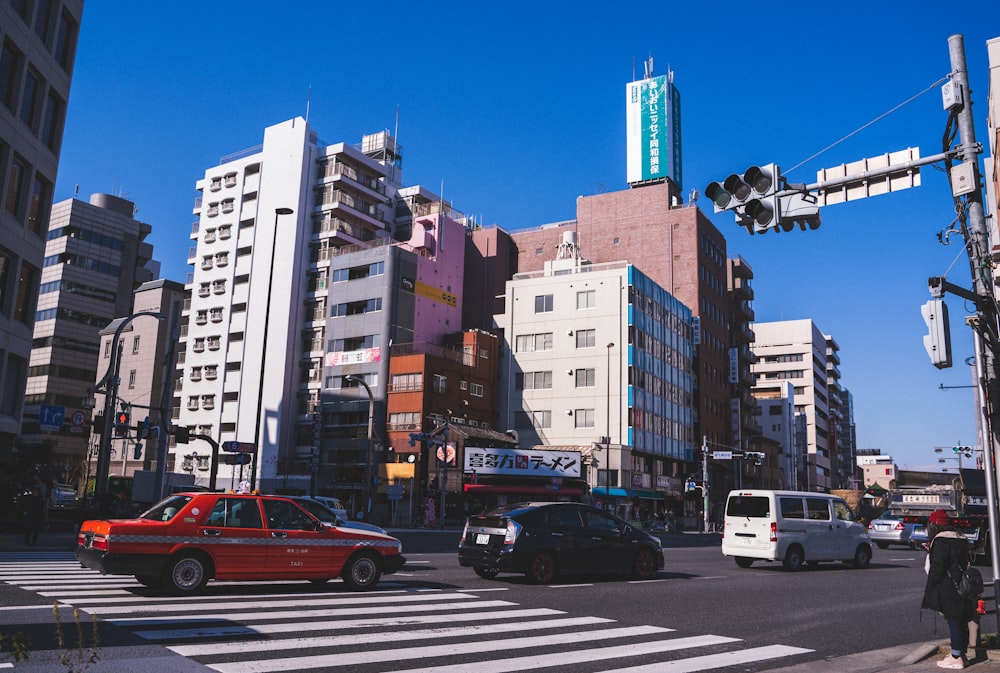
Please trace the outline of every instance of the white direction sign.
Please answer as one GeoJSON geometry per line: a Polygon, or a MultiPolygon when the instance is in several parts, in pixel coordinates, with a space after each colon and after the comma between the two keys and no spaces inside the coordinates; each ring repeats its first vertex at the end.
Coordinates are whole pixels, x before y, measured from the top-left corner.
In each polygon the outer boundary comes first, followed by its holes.
{"type": "Polygon", "coordinates": [[[715,451],[711,454],[713,459],[726,460],[730,460],[734,457],[732,451],[715,451]]]}

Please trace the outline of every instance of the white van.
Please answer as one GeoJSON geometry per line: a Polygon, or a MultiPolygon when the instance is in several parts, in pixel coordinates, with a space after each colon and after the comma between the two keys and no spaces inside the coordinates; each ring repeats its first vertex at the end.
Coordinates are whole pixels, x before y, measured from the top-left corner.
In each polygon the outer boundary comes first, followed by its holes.
{"type": "Polygon", "coordinates": [[[730,491],[726,505],[722,545],[722,554],[734,557],[738,567],[747,568],[756,560],[781,561],[786,570],[797,570],[805,563],[812,565],[824,561],[842,561],[858,568],[867,568],[872,556],[872,549],[867,530],[843,499],[829,494],[809,492],[746,489],[730,491]]]}

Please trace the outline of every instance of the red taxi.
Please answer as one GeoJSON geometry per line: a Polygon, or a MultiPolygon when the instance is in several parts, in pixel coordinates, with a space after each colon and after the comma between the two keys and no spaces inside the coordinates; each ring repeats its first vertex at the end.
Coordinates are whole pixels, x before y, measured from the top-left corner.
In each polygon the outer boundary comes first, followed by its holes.
{"type": "Polygon", "coordinates": [[[107,575],[133,575],[142,584],[178,594],[191,594],[202,588],[208,580],[307,580],[319,585],[339,576],[352,591],[374,588],[382,575],[394,573],[405,563],[399,539],[372,531],[330,526],[320,522],[290,499],[279,496],[200,492],[174,494],[133,520],[86,520],[80,528],[76,555],[82,565],[107,575]]]}

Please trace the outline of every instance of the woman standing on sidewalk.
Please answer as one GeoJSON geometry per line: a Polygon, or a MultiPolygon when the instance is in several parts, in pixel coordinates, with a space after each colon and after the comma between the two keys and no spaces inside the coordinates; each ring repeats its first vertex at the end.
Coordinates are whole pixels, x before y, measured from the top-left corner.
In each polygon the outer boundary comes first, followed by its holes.
{"type": "Polygon", "coordinates": [[[929,565],[922,606],[940,613],[944,616],[949,626],[951,652],[936,664],[943,669],[963,669],[966,664],[964,656],[969,643],[968,622],[975,617],[975,601],[958,596],[950,571],[956,563],[963,569],[970,563],[970,554],[966,537],[952,526],[949,515],[943,510],[936,510],[928,517],[928,535],[930,542],[928,553],[929,565]]]}

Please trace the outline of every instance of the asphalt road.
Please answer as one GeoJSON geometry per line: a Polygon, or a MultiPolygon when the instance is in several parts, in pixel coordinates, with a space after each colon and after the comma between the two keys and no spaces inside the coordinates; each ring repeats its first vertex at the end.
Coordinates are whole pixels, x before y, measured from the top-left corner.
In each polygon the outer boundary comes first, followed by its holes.
{"type": "MultiPolygon", "coordinates": [[[[338,581],[318,590],[305,583],[210,583],[203,597],[194,600],[159,597],[127,578],[110,578],[79,570],[68,554],[0,554],[0,633],[23,632],[35,646],[28,664],[20,661],[13,670],[22,673],[51,666],[59,651],[53,642],[53,601],[76,606],[86,642],[96,616],[102,660],[113,670],[173,671],[204,670],[198,662],[233,671],[316,669],[358,673],[423,670],[426,665],[457,667],[449,670],[535,670],[582,673],[616,670],[712,670],[751,673],[879,648],[946,638],[944,621],[918,609],[924,580],[921,553],[900,549],[877,550],[870,568],[860,571],[841,564],[826,564],[789,574],[773,563],[741,569],[719,552],[717,535],[665,535],[666,569],[648,583],[601,577],[569,577],[548,586],[536,586],[513,574],[486,581],[458,565],[454,551],[458,532],[401,533],[408,562],[400,573],[384,578],[376,593],[347,593],[338,581]],[[729,655],[771,651],[778,648],[775,658],[739,663],[729,655]],[[665,651],[661,645],[670,641],[690,644],[682,652],[665,651]],[[538,620],[575,620],[547,628],[538,620]],[[365,619],[372,622],[345,626],[343,619],[365,619]]],[[[63,607],[59,614],[71,642],[79,636],[71,609],[63,607]]],[[[984,631],[996,630],[993,614],[984,619],[984,631]]]]}

